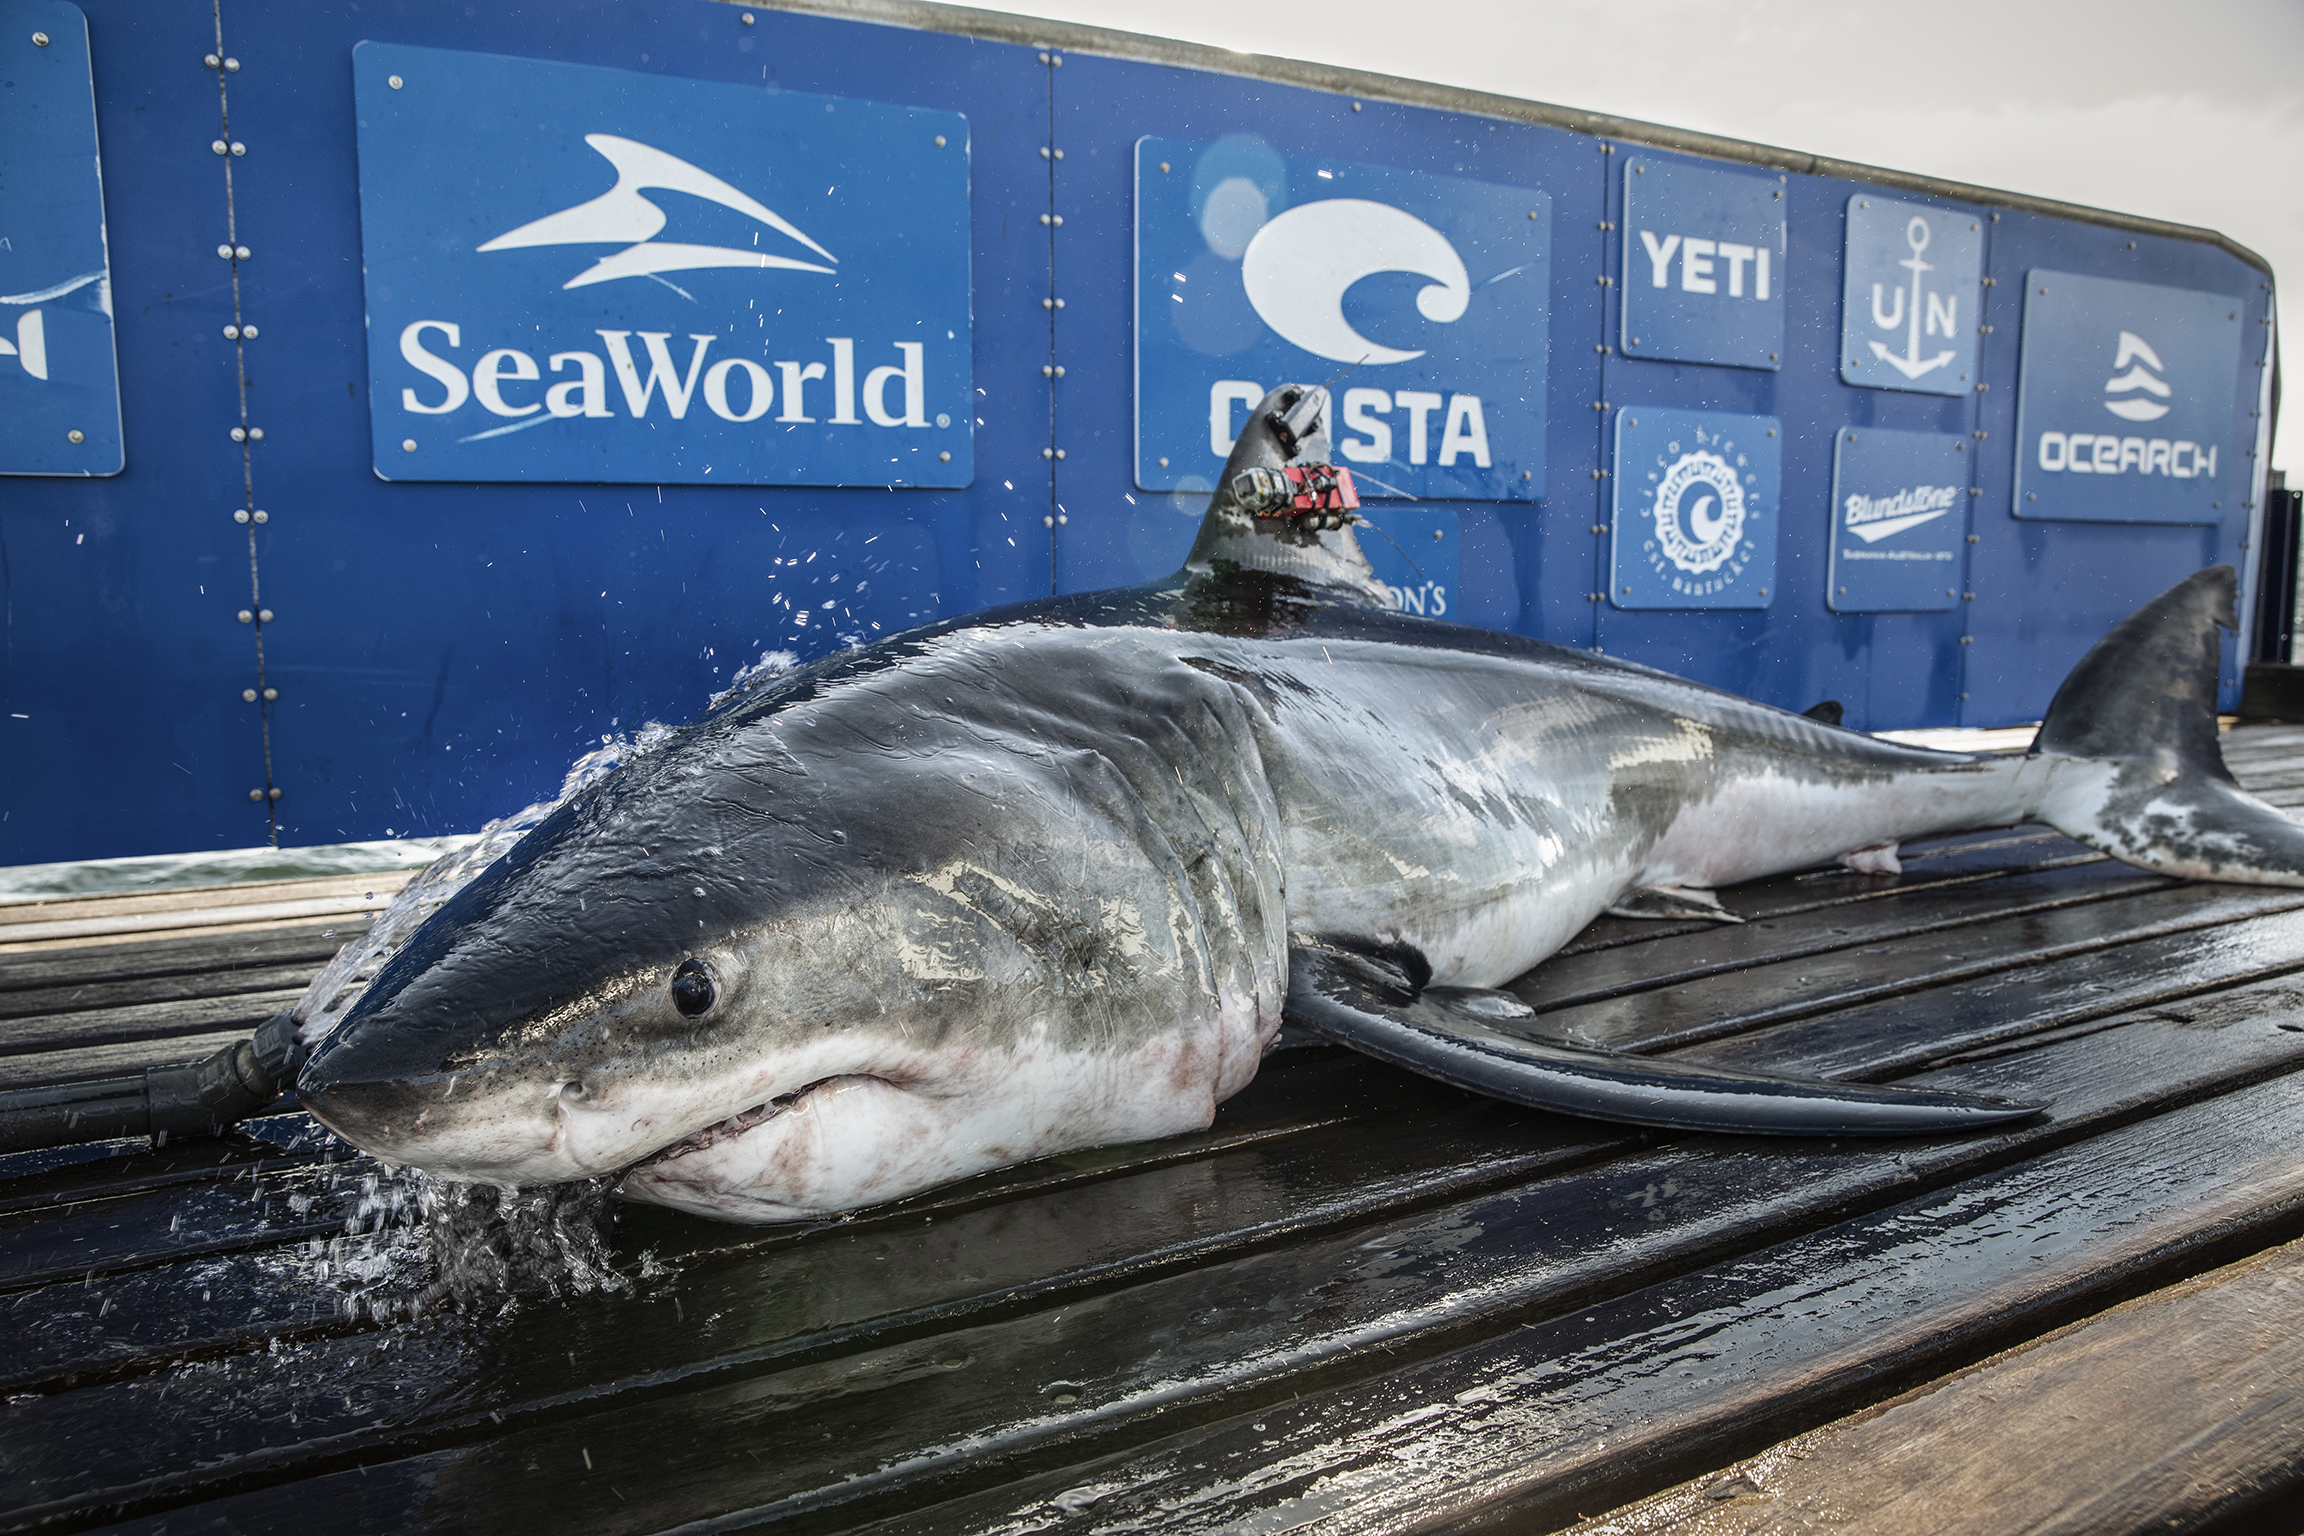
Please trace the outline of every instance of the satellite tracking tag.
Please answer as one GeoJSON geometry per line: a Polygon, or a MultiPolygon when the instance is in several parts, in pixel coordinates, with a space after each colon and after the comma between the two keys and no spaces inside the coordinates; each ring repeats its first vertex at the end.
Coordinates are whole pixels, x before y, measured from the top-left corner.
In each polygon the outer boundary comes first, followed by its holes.
{"type": "Polygon", "coordinates": [[[121,472],[124,462],[101,176],[87,26],[80,9],[64,0],[0,0],[0,414],[0,475],[109,476],[121,472]]]}

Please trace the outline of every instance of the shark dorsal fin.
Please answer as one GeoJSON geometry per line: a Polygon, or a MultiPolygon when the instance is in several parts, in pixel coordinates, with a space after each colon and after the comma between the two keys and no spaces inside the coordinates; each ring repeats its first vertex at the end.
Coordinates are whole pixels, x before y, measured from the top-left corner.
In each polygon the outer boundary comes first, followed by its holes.
{"type": "Polygon", "coordinates": [[[1328,466],[1328,391],[1317,385],[1291,384],[1272,389],[1252,410],[1223,469],[1185,568],[1194,577],[1221,576],[1240,570],[1289,579],[1318,590],[1322,600],[1376,607],[1389,606],[1388,595],[1360,548],[1351,515],[1324,517],[1259,515],[1241,502],[1236,486],[1257,484],[1256,471],[1281,471],[1293,467],[1328,466]]]}

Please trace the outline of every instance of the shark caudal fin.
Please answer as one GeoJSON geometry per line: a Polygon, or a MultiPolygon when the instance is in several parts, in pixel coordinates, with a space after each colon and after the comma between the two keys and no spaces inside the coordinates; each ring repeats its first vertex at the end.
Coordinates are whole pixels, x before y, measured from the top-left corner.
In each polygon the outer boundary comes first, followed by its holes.
{"type": "Polygon", "coordinates": [[[2304,885],[2304,826],[2237,786],[2223,762],[2218,739],[2219,629],[2237,629],[2235,570],[2222,564],[2191,575],[2123,620],[2090,650],[2058,689],[2030,751],[2049,771],[2037,814],[2065,834],[2133,865],[2187,878],[2296,886],[2304,885]]]}
{"type": "Polygon", "coordinates": [[[2045,1107],[1957,1091],[1905,1089],[1728,1069],[1673,1058],[1633,1056],[1578,1041],[1546,1025],[1539,1014],[1508,992],[1427,985],[1428,967],[1413,951],[1297,937],[1289,949],[1288,1020],[1373,1057],[1471,1091],[1526,1106],[1621,1123],[1682,1129],[1810,1136],[1903,1136],[1977,1130],[2029,1118],[2045,1107]]]}

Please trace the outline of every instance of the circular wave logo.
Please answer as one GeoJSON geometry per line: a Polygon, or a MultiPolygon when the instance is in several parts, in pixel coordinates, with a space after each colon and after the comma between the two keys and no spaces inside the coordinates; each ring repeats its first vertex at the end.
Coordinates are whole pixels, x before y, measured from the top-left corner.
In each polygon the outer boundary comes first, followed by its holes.
{"type": "Polygon", "coordinates": [[[1656,488],[1652,507],[1658,548],[1677,568],[1696,575],[1719,569],[1737,549],[1746,519],[1745,493],[1734,470],[1721,456],[1699,449],[1683,455],[1666,470],[1656,488]]]}

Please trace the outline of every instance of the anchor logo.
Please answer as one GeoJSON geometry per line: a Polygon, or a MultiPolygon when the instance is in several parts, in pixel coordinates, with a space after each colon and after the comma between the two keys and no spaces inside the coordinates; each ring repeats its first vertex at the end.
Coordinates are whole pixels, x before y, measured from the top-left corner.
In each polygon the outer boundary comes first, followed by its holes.
{"type": "Polygon", "coordinates": [[[1957,353],[1949,347],[1930,358],[1921,357],[1922,309],[1925,296],[1927,335],[1955,336],[1957,295],[1923,294],[1922,274],[1936,269],[1922,255],[1931,241],[1931,230],[1925,217],[1915,216],[1907,224],[1906,239],[1912,255],[1895,264],[1912,272],[1908,306],[1906,290],[1901,286],[1891,291],[1894,303],[1883,313],[1884,284],[1872,285],[1872,319],[1877,328],[1892,331],[1909,319],[1906,355],[1899,357],[1878,340],[1869,341],[1870,349],[1879,359],[1912,380],[1949,364],[1957,353]]]}

